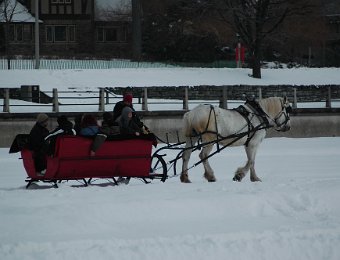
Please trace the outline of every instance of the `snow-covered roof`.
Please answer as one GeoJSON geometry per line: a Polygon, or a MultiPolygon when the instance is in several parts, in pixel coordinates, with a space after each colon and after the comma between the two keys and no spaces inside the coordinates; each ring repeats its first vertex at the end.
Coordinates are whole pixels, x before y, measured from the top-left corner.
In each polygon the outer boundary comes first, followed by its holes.
{"type": "Polygon", "coordinates": [[[123,5],[131,7],[131,0],[97,0],[95,1],[98,8],[105,8],[103,9],[110,7],[118,7],[123,5]]]}
{"type": "MultiPolygon", "coordinates": [[[[26,7],[16,0],[4,0],[0,5],[0,22],[4,22],[9,21],[15,23],[21,22],[27,23],[31,23],[35,22],[35,17],[31,15],[26,7]],[[9,17],[13,14],[12,18],[9,17]]],[[[38,20],[41,22],[43,21],[38,20]]]]}
{"type": "Polygon", "coordinates": [[[129,20],[131,16],[131,7],[132,5],[131,0],[96,0],[95,3],[95,20],[100,21],[121,20],[129,20]]]}

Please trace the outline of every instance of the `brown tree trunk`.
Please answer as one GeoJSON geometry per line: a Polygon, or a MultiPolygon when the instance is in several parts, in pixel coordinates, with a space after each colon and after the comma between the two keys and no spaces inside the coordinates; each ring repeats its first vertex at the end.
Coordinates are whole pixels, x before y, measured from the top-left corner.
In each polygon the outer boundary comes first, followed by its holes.
{"type": "Polygon", "coordinates": [[[260,79],[261,77],[261,64],[259,59],[257,58],[259,57],[254,56],[253,59],[252,71],[252,75],[255,79],[256,78],[260,79]]]}
{"type": "Polygon", "coordinates": [[[252,56],[252,77],[260,79],[261,77],[261,52],[260,50],[261,46],[260,41],[256,40],[254,46],[253,45],[252,56]]]}

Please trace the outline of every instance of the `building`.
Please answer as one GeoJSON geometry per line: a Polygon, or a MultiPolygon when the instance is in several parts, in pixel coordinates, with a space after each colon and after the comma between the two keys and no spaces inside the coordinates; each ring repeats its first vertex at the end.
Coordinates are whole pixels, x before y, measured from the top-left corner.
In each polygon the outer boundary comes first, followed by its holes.
{"type": "MultiPolygon", "coordinates": [[[[112,0],[39,0],[39,27],[40,55],[50,57],[56,56],[61,57],[88,57],[117,58],[121,57],[128,58],[131,56],[131,1],[112,0]]],[[[34,56],[34,44],[35,0],[0,0],[1,4],[0,11],[0,55],[13,55],[34,56]]]]}

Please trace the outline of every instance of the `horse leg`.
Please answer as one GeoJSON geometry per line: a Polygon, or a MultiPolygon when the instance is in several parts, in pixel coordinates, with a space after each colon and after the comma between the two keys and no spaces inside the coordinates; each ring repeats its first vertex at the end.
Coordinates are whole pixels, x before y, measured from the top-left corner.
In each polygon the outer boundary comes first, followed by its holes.
{"type": "Polygon", "coordinates": [[[246,166],[240,167],[238,168],[235,174],[233,179],[234,181],[238,181],[240,182],[246,175],[250,168],[251,174],[251,180],[254,181],[259,180],[256,175],[254,167],[254,160],[256,152],[256,150],[254,146],[250,145],[249,146],[245,146],[245,149],[247,157],[247,161],[245,165],[246,166]]]}
{"type": "Polygon", "coordinates": [[[204,177],[210,182],[215,182],[216,180],[214,173],[209,163],[208,159],[206,159],[210,153],[213,147],[213,144],[211,144],[203,147],[201,152],[200,152],[199,156],[202,161],[205,170],[204,175],[204,177]]]}
{"type": "Polygon", "coordinates": [[[247,160],[248,158],[246,165],[243,167],[238,168],[233,179],[235,181],[241,181],[246,175],[249,170],[250,170],[250,180],[253,182],[257,181],[261,181],[261,179],[257,177],[255,169],[255,159],[257,148],[257,146],[249,145],[250,146],[246,146],[245,149],[247,156],[247,160]]]}
{"type": "Polygon", "coordinates": [[[255,166],[255,158],[257,150],[258,145],[254,146],[252,146],[246,147],[246,151],[248,159],[248,160],[250,167],[250,179],[252,182],[261,181],[261,179],[256,175],[255,166]]]}
{"type": "Polygon", "coordinates": [[[192,151],[193,150],[188,148],[192,147],[197,142],[198,138],[187,138],[186,141],[186,145],[184,149],[185,149],[182,156],[182,171],[180,177],[181,182],[184,183],[191,183],[190,179],[188,177],[188,165],[189,161],[192,151]]]}

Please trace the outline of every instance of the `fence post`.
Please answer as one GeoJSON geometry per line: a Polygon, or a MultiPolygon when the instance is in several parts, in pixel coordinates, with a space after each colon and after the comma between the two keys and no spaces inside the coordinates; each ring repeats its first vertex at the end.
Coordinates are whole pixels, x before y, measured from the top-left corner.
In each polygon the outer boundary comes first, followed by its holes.
{"type": "Polygon", "coordinates": [[[105,91],[106,97],[106,104],[109,104],[109,93],[106,89],[105,91]]]}
{"type": "Polygon", "coordinates": [[[58,92],[57,88],[53,88],[53,112],[54,112],[58,113],[59,111],[59,105],[58,96],[58,92]]]}
{"type": "Polygon", "coordinates": [[[260,101],[262,98],[262,89],[260,86],[258,89],[258,95],[260,101]]]}
{"type": "Polygon", "coordinates": [[[297,88],[293,88],[293,108],[296,109],[297,107],[297,88]]]}
{"type": "Polygon", "coordinates": [[[146,88],[145,86],[144,91],[142,102],[142,110],[148,111],[148,99],[147,86],[146,88]]]}
{"type": "Polygon", "coordinates": [[[10,112],[9,97],[10,97],[9,93],[9,89],[7,88],[5,89],[4,90],[4,99],[3,108],[3,112],[10,112]]]}
{"type": "Polygon", "coordinates": [[[99,88],[99,111],[105,111],[105,97],[104,88],[99,88]]]}
{"type": "Polygon", "coordinates": [[[185,87],[184,90],[183,106],[183,110],[189,110],[188,105],[188,87],[185,87]]]}
{"type": "Polygon", "coordinates": [[[224,86],[222,88],[222,96],[220,100],[220,105],[219,103],[220,108],[226,109],[228,108],[227,101],[227,88],[228,87],[224,86]]]}
{"type": "Polygon", "coordinates": [[[331,102],[331,86],[328,86],[327,90],[326,103],[326,108],[330,108],[332,107],[331,102]]]}

